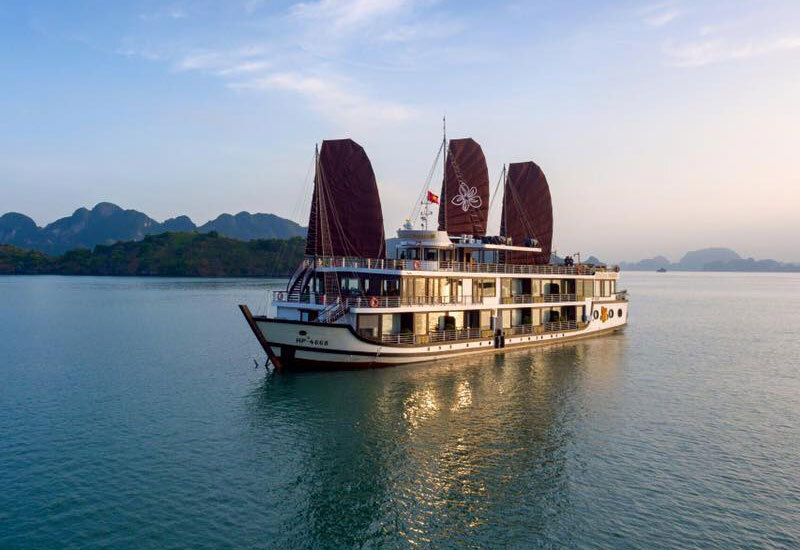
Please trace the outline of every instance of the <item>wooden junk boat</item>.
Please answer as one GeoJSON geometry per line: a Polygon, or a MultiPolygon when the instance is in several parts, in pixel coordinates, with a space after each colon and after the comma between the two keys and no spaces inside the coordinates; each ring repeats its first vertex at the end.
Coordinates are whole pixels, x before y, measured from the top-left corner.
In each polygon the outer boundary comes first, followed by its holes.
{"type": "Polygon", "coordinates": [[[285,290],[273,291],[266,316],[253,316],[245,304],[239,307],[275,368],[351,368],[406,364],[548,344],[607,334],[625,327],[628,316],[628,296],[617,288],[619,269],[575,262],[570,256],[558,265],[551,263],[553,220],[550,190],[543,171],[533,162],[511,163],[503,172],[502,216],[499,236],[486,236],[490,200],[487,164],[480,145],[471,139],[443,139],[434,168],[442,157],[444,177],[439,197],[430,191],[430,175],[411,220],[422,220],[417,229],[410,220],[387,245],[380,199],[372,166],[363,148],[350,139],[324,141],[316,156],[316,168],[304,260],[289,280],[285,290]],[[439,204],[438,229],[428,229],[429,205],[439,204]]]}

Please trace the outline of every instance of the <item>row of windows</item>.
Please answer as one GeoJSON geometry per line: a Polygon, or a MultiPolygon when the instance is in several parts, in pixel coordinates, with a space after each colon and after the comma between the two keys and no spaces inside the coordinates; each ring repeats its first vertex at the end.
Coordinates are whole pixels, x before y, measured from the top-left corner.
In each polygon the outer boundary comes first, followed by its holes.
{"type": "MultiPolygon", "coordinates": [[[[340,290],[346,294],[359,294],[394,296],[429,296],[460,295],[463,284],[461,279],[438,277],[431,278],[417,277],[409,277],[402,280],[398,277],[361,277],[345,276],[339,275],[340,290]]],[[[616,290],[616,280],[596,280],[522,279],[500,278],[501,297],[508,297],[514,295],[575,294],[587,297],[613,295],[616,290]]],[[[474,296],[491,297],[497,296],[497,280],[492,277],[482,279],[473,279],[473,291],[474,296]]],[[[324,292],[323,276],[317,278],[315,291],[319,293],[324,292]]]]}

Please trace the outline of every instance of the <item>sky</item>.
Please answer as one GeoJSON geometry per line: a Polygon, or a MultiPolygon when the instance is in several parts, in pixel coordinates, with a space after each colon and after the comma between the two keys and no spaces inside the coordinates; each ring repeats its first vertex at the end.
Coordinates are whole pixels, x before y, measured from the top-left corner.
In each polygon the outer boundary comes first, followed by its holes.
{"type": "MultiPolygon", "coordinates": [[[[350,137],[366,148],[379,184],[388,237],[411,212],[436,155],[446,115],[448,137],[472,137],[483,146],[493,186],[505,163],[532,160],[543,168],[551,188],[555,218],[554,247],[559,253],[594,254],[607,261],[633,260],[663,254],[676,262],[686,250],[725,245],[745,256],[800,262],[800,3],[796,0],[673,0],[650,2],[582,0],[555,0],[491,2],[412,0],[209,1],[51,2],[0,0],[0,212],[17,211],[31,216],[40,226],[105,200],[144,212],[159,220],[186,213],[199,225],[223,212],[269,212],[307,224],[313,146],[325,139],[350,137]]],[[[497,231],[500,201],[496,201],[489,228],[497,231]]],[[[441,183],[441,171],[434,175],[434,191],[441,183]]]]}

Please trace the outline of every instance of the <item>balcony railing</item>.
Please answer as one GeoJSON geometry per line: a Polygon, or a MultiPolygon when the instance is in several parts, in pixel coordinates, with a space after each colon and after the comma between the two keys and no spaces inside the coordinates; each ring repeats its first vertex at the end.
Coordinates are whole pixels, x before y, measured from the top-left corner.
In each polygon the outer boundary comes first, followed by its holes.
{"type": "Polygon", "coordinates": [[[349,307],[376,308],[390,308],[414,306],[462,305],[477,305],[483,303],[483,298],[475,296],[462,296],[458,297],[442,296],[423,296],[411,297],[389,296],[367,296],[363,297],[347,297],[345,299],[349,307]]]}
{"type": "Polygon", "coordinates": [[[332,304],[341,303],[348,307],[375,308],[390,308],[416,306],[461,305],[478,305],[483,303],[483,298],[478,296],[462,296],[458,297],[442,296],[419,296],[413,297],[391,296],[362,296],[338,297],[330,299],[323,295],[312,295],[308,293],[296,294],[283,291],[272,291],[272,301],[277,302],[282,302],[323,305],[327,306],[332,304]]]}
{"type": "Polygon", "coordinates": [[[403,344],[430,344],[462,340],[471,340],[492,337],[492,331],[478,328],[465,328],[452,330],[434,331],[424,334],[416,335],[411,333],[381,334],[380,341],[384,343],[403,344]]]}
{"type": "Polygon", "coordinates": [[[573,294],[550,294],[540,295],[518,294],[501,298],[501,304],[516,304],[539,303],[570,302],[581,301],[585,298],[583,296],[572,293],[573,294]]]}
{"type": "MultiPolygon", "coordinates": [[[[341,302],[349,307],[370,308],[391,308],[415,306],[464,305],[479,305],[484,303],[482,296],[462,296],[458,297],[442,296],[417,296],[413,297],[391,296],[354,296],[329,299],[324,295],[312,295],[308,293],[298,294],[281,291],[272,291],[272,298],[274,302],[302,303],[307,304],[326,305],[341,302]]],[[[501,304],[518,304],[551,303],[583,301],[584,296],[575,294],[518,295],[500,298],[501,304]]]]}
{"type": "Polygon", "coordinates": [[[577,295],[573,293],[569,294],[547,294],[543,295],[543,300],[545,303],[560,302],[573,302],[578,300],[577,295]]]}
{"type": "Polygon", "coordinates": [[[363,270],[386,270],[485,273],[516,274],[591,275],[598,271],[618,271],[618,266],[610,269],[580,264],[575,266],[549,265],[507,264],[445,261],[394,259],[372,259],[345,257],[319,257],[315,259],[315,267],[334,268],[349,268],[363,270]]]}
{"type": "Polygon", "coordinates": [[[551,332],[573,330],[577,330],[579,327],[579,322],[574,320],[566,320],[568,321],[547,322],[542,324],[543,330],[545,332],[551,332]]]}
{"type": "Polygon", "coordinates": [[[507,334],[514,335],[539,334],[561,331],[575,330],[586,327],[586,323],[581,323],[577,321],[560,321],[556,322],[546,322],[539,325],[525,324],[512,326],[511,328],[507,330],[507,334]]]}
{"type": "Polygon", "coordinates": [[[521,325],[517,325],[513,326],[509,329],[509,335],[519,335],[532,334],[541,332],[541,326],[539,325],[536,326],[531,324],[525,324],[521,325]]]}
{"type": "MultiPolygon", "coordinates": [[[[435,331],[420,335],[416,335],[412,333],[403,333],[383,334],[378,338],[373,338],[383,343],[392,344],[432,344],[463,340],[486,339],[492,338],[494,333],[491,329],[471,328],[464,328],[455,330],[435,331]]],[[[535,335],[575,330],[585,328],[586,323],[572,321],[545,322],[539,325],[526,324],[513,326],[505,331],[506,336],[535,335]]]]}
{"type": "Polygon", "coordinates": [[[501,297],[501,304],[520,304],[535,303],[542,302],[542,298],[541,295],[519,294],[514,295],[501,297]]]}

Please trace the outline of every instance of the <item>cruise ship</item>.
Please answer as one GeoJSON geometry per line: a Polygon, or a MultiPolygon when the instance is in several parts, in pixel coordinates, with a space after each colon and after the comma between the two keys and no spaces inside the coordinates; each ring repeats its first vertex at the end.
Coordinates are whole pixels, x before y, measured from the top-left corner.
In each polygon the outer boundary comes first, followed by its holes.
{"type": "Polygon", "coordinates": [[[544,173],[534,161],[512,163],[503,169],[490,202],[490,184],[486,161],[480,145],[471,138],[444,140],[433,166],[437,169],[441,158],[442,186],[439,196],[430,191],[432,169],[410,218],[394,239],[385,240],[383,215],[375,174],[364,149],[351,139],[325,140],[316,152],[314,184],[304,258],[283,290],[271,292],[266,315],[253,315],[247,305],[238,306],[275,369],[311,368],[316,369],[375,367],[450,359],[467,355],[497,353],[603,335],[624,329],[628,318],[628,293],[618,288],[619,268],[582,263],[577,255],[552,263],[553,216],[550,190],[544,173]],[[502,193],[502,208],[499,235],[486,235],[490,205],[502,193]],[[438,217],[430,214],[438,204],[438,217]]]}

